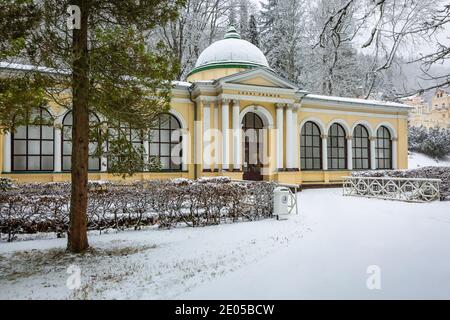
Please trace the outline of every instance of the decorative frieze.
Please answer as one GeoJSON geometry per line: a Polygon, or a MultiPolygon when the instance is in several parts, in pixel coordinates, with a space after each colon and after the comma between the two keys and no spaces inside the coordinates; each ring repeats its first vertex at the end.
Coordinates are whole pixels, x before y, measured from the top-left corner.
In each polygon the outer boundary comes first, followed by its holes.
{"type": "Polygon", "coordinates": [[[261,92],[245,91],[238,91],[238,94],[248,96],[268,97],[276,98],[280,98],[282,96],[279,94],[269,93],[265,92],[261,92]]]}

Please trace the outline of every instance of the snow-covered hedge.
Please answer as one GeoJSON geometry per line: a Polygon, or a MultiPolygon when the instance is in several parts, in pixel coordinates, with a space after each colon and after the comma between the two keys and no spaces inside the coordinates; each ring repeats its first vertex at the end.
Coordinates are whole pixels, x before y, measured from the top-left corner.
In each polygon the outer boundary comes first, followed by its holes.
{"type": "Polygon", "coordinates": [[[9,190],[13,188],[13,180],[8,178],[2,177],[0,177],[0,191],[5,191],[9,190]]]}
{"type": "Polygon", "coordinates": [[[438,167],[430,166],[416,169],[406,170],[379,170],[357,171],[352,172],[352,176],[377,177],[389,177],[412,178],[420,178],[441,179],[440,193],[442,201],[450,201],[450,167],[438,167]]]}
{"type": "MultiPolygon", "coordinates": [[[[195,181],[184,179],[175,179],[171,181],[151,181],[128,183],[107,182],[103,181],[89,183],[88,219],[88,229],[101,231],[107,229],[138,229],[144,226],[157,224],[164,229],[182,225],[193,227],[247,220],[255,220],[270,217],[272,213],[272,197],[274,184],[266,182],[255,182],[249,183],[233,182],[226,178],[212,178],[195,181]]],[[[0,194],[0,234],[9,241],[14,240],[15,235],[42,232],[55,232],[59,238],[67,232],[69,217],[70,183],[35,183],[18,185],[14,188],[9,188],[0,194]]]]}

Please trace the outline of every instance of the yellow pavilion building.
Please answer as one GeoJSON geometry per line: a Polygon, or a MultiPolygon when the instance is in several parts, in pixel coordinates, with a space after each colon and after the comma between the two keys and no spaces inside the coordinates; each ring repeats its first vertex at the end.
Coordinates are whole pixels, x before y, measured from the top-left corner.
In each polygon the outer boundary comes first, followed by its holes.
{"type": "MultiPolygon", "coordinates": [[[[232,26],[223,39],[212,44],[201,53],[194,68],[189,74],[186,82],[175,82],[172,93],[171,108],[168,114],[162,114],[156,127],[152,128],[145,139],[136,138],[129,129],[129,138],[136,144],[142,144],[146,152],[146,157],[158,157],[162,168],[157,172],[140,172],[128,179],[165,179],[182,177],[191,179],[208,176],[228,176],[233,179],[256,180],[267,180],[301,185],[338,184],[351,170],[384,169],[407,169],[407,139],[409,106],[397,103],[317,95],[303,91],[294,84],[277,75],[270,67],[263,53],[251,43],[242,39],[232,26]]],[[[71,112],[58,106],[50,105],[40,110],[42,116],[54,119],[54,126],[25,126],[12,133],[7,133],[0,137],[0,160],[1,176],[23,181],[64,181],[70,179],[70,130],[72,123],[71,112]]],[[[108,173],[107,158],[89,160],[89,178],[93,180],[123,179],[108,173]]],[[[93,115],[93,120],[100,119],[102,115],[93,115]]],[[[1,66],[5,69],[13,66],[1,66]]]]}

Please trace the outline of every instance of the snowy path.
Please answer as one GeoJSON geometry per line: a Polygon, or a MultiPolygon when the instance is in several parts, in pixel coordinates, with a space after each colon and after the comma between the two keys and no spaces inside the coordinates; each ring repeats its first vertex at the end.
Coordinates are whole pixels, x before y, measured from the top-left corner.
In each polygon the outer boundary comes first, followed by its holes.
{"type": "Polygon", "coordinates": [[[71,299],[95,298],[100,299],[231,298],[235,299],[284,298],[450,298],[450,202],[436,202],[429,204],[415,204],[348,197],[342,197],[340,189],[305,190],[300,195],[300,216],[292,216],[288,221],[268,220],[191,229],[132,231],[90,237],[90,243],[96,250],[79,258],[64,253],[65,239],[39,240],[0,244],[0,298],[71,299]],[[366,287],[366,270],[368,265],[378,265],[381,269],[381,291],[369,291],[366,287]],[[76,291],[66,288],[67,267],[74,264],[82,269],[82,287],[76,291]]]}
{"type": "Polygon", "coordinates": [[[236,272],[198,288],[183,298],[226,299],[344,299],[348,298],[361,299],[434,298],[450,298],[450,203],[413,204],[372,199],[350,198],[342,198],[338,190],[306,190],[299,195],[306,224],[312,229],[304,238],[253,265],[248,266],[236,272]],[[366,268],[370,265],[378,265],[381,271],[381,290],[368,290],[366,284],[368,276],[366,268]]]}

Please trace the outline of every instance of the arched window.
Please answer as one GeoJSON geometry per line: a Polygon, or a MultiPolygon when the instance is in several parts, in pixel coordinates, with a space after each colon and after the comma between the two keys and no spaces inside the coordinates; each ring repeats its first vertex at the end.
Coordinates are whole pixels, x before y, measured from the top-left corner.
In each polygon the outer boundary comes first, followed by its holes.
{"type": "Polygon", "coordinates": [[[45,108],[40,108],[30,114],[30,120],[33,124],[18,127],[12,134],[12,153],[12,171],[54,171],[54,130],[52,116],[45,108]]]}
{"type": "MultiPolygon", "coordinates": [[[[308,121],[303,126],[301,132],[300,157],[302,170],[320,170],[322,167],[322,150],[321,133],[319,127],[315,123],[308,121]]],[[[292,147],[291,145],[286,147],[292,147]]]]}
{"type": "Polygon", "coordinates": [[[353,169],[370,169],[370,147],[369,134],[367,129],[362,125],[357,125],[354,130],[353,135],[353,142],[352,147],[353,169]]]}
{"type": "Polygon", "coordinates": [[[347,150],[345,132],[343,128],[340,124],[334,123],[330,128],[328,134],[327,144],[328,162],[328,169],[347,169],[347,150]]]}
{"type": "Polygon", "coordinates": [[[177,149],[173,149],[181,142],[181,134],[178,130],[181,128],[180,123],[177,118],[170,114],[166,113],[162,113],[158,117],[157,121],[155,121],[154,127],[152,127],[149,133],[149,154],[150,158],[158,158],[160,162],[162,171],[182,171],[182,152],[181,148],[177,149]],[[174,132],[178,129],[177,133],[174,132]]]}
{"type": "Polygon", "coordinates": [[[391,135],[389,131],[386,127],[382,126],[377,130],[376,156],[377,164],[377,169],[392,169],[392,150],[391,135]]]}
{"type": "MultiPolygon", "coordinates": [[[[72,140],[72,133],[73,117],[72,112],[68,112],[65,116],[63,120],[62,137],[62,171],[70,171],[71,169],[72,140]]],[[[89,157],[88,169],[91,171],[100,171],[100,157],[89,157]]],[[[97,147],[97,141],[90,141],[89,146],[89,150],[90,154],[94,153],[97,147]]],[[[98,117],[94,114],[89,114],[89,120],[91,124],[99,123],[98,117]]]]}
{"type": "MultiPolygon", "coordinates": [[[[132,128],[128,125],[123,123],[119,123],[118,129],[111,127],[109,129],[109,136],[114,138],[113,140],[117,139],[117,141],[126,139],[127,143],[130,142],[134,149],[141,151],[143,150],[143,134],[142,130],[132,128]]],[[[117,155],[110,155],[108,159],[113,160],[117,159],[117,155]]],[[[108,169],[110,169],[112,161],[108,161],[108,169]]],[[[108,138],[107,145],[109,150],[110,142],[108,138]]],[[[118,162],[123,161],[119,155],[118,162]]]]}

